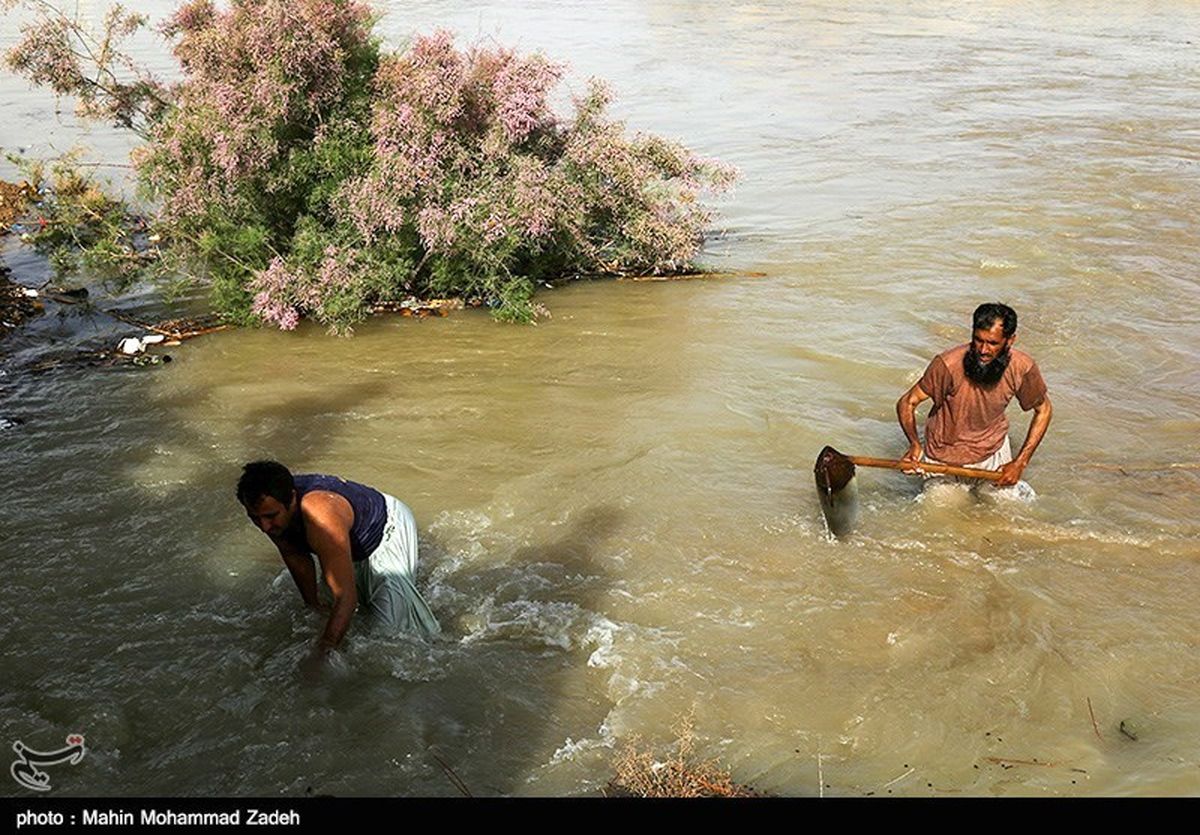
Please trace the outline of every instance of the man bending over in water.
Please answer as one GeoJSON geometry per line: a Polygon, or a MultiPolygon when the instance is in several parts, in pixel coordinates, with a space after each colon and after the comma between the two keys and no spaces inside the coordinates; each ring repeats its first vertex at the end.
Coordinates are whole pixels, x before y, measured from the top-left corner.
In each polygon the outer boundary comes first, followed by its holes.
{"type": "Polygon", "coordinates": [[[914,466],[907,472],[919,471],[919,462],[926,461],[1000,471],[1003,475],[995,483],[999,488],[1016,484],[1045,434],[1053,412],[1044,381],[1035,361],[1027,354],[1011,348],[1016,339],[1017,315],[1010,307],[995,302],[980,305],[973,314],[972,342],[949,349],[933,358],[920,381],[911,387],[896,404],[899,423],[911,447],[901,460],[914,466]],[[1015,395],[1022,409],[1035,411],[1028,433],[1015,459],[1012,454],[1005,409],[1015,395]],[[917,433],[916,410],[920,403],[932,397],[933,405],[926,423],[924,449],[917,433]]]}
{"type": "Polygon", "coordinates": [[[370,487],[333,476],[313,474],[293,474],[282,464],[272,461],[259,461],[246,464],[237,486],[237,497],[251,521],[272,540],[289,570],[306,605],[328,612],[329,618],[306,667],[318,663],[341,642],[357,605],[361,604],[375,620],[389,628],[427,636],[440,632],[439,624],[414,584],[417,560],[418,540],[414,518],[408,507],[395,498],[370,487]],[[313,554],[317,558],[323,577],[332,595],[332,607],[327,609],[319,603],[313,554]]]}

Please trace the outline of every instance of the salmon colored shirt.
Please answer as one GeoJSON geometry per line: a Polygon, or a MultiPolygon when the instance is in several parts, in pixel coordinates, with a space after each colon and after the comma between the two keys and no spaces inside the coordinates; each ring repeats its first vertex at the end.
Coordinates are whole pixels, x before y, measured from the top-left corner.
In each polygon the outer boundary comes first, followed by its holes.
{"type": "Polygon", "coordinates": [[[931,397],[934,404],[926,423],[925,451],[929,458],[949,464],[970,464],[984,460],[1001,447],[1007,437],[1009,424],[1004,411],[1014,395],[1023,410],[1027,411],[1039,405],[1047,393],[1046,385],[1035,362],[1029,355],[1010,348],[1010,361],[1001,379],[989,388],[967,379],[962,362],[970,346],[965,344],[944,352],[932,360],[919,383],[921,389],[931,397]]]}

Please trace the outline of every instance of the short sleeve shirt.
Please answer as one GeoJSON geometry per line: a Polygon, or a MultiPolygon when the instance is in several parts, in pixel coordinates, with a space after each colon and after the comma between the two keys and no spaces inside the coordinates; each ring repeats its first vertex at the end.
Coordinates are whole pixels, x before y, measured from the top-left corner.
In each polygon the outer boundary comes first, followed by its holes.
{"type": "Polygon", "coordinates": [[[949,464],[971,464],[984,460],[1003,445],[1009,426],[1005,410],[1014,395],[1025,412],[1037,407],[1047,395],[1046,385],[1035,361],[1029,355],[1010,348],[1011,359],[1001,379],[991,386],[985,386],[968,379],[962,364],[969,347],[968,343],[949,350],[932,359],[918,385],[933,399],[933,406],[926,424],[925,448],[928,457],[949,464]]]}

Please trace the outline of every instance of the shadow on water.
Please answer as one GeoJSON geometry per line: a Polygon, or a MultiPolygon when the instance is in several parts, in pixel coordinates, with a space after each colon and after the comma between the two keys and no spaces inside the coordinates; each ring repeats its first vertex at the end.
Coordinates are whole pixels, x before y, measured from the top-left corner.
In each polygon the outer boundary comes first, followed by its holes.
{"type": "MultiPolygon", "coordinates": [[[[596,686],[595,678],[605,674],[599,671],[584,673],[591,650],[584,635],[576,638],[581,642],[557,657],[546,653],[539,657],[539,669],[526,688],[525,701],[532,701],[538,708],[529,715],[531,732],[521,730],[524,722],[513,722],[518,738],[527,740],[529,755],[513,759],[518,764],[523,759],[535,768],[548,763],[557,750],[570,738],[577,740],[595,734],[613,704],[598,694],[604,689],[596,686]],[[570,704],[570,710],[556,709],[555,700],[570,704]]],[[[614,537],[620,526],[622,513],[614,508],[601,506],[583,511],[564,536],[546,546],[522,548],[514,557],[514,566],[546,566],[545,574],[556,583],[543,595],[547,603],[575,607],[586,618],[589,629],[609,630],[613,627],[603,616],[604,598],[613,589],[614,581],[598,558],[597,550],[614,537]]],[[[522,786],[514,780],[508,790],[516,794],[522,786]]]]}
{"type": "MultiPolygon", "coordinates": [[[[438,609],[451,646],[440,655],[444,676],[436,686],[405,690],[400,713],[423,717],[420,738],[426,761],[435,771],[421,780],[420,791],[435,794],[457,794],[453,778],[439,774],[441,760],[474,796],[548,793],[538,785],[541,771],[569,741],[595,737],[612,704],[597,684],[604,671],[589,669],[588,660],[598,633],[617,628],[602,615],[603,601],[614,585],[599,557],[599,551],[620,527],[622,513],[601,505],[577,512],[565,531],[544,544],[517,547],[502,564],[485,567],[466,564],[441,577],[438,582],[453,589],[454,602],[438,609]]],[[[447,555],[436,541],[424,551],[433,569],[447,555]]]]}
{"type": "Polygon", "coordinates": [[[13,487],[4,517],[3,563],[10,580],[0,593],[0,605],[15,615],[2,637],[14,647],[8,693],[0,708],[0,718],[12,738],[56,738],[63,728],[86,733],[89,749],[87,779],[62,787],[65,793],[180,793],[268,791],[268,785],[218,767],[217,762],[238,760],[255,734],[240,735],[237,725],[248,716],[247,697],[264,702],[285,678],[274,670],[299,650],[298,626],[310,634],[315,627],[281,600],[269,543],[260,543],[261,559],[249,566],[236,543],[250,531],[232,494],[242,461],[249,455],[319,462],[337,437],[336,414],[380,395],[379,385],[343,386],[252,410],[245,440],[234,450],[223,448],[189,414],[201,392],[174,401],[161,394],[162,376],[174,368],[148,370],[68,370],[10,381],[8,394],[20,404],[27,421],[0,437],[0,465],[13,487]],[[205,757],[212,766],[172,767],[197,757],[205,757]],[[322,431],[295,432],[301,424],[313,424],[322,431]],[[249,580],[217,581],[247,573],[249,580]]]}
{"type": "Polygon", "coordinates": [[[314,688],[303,685],[295,668],[323,621],[303,609],[271,546],[247,524],[232,494],[242,461],[273,456],[296,468],[340,472],[330,456],[347,415],[386,395],[384,384],[367,381],[289,397],[219,417],[226,427],[197,420],[195,408],[228,390],[189,381],[184,392],[161,385],[174,366],[143,371],[64,371],[10,385],[29,420],[0,437],[0,462],[15,488],[4,517],[3,562],[10,578],[0,592],[0,605],[17,615],[0,633],[11,648],[12,676],[0,707],[0,720],[12,738],[43,744],[73,730],[86,733],[89,769],[56,774],[59,793],[104,795],[283,794],[458,794],[438,757],[477,795],[536,793],[539,770],[567,740],[593,736],[612,706],[588,665],[590,630],[616,628],[598,613],[612,584],[596,552],[620,528],[620,512],[604,505],[574,513],[559,536],[476,564],[442,565],[449,556],[423,532],[420,588],[439,569],[441,590],[431,601],[446,633],[433,642],[376,637],[356,618],[340,674],[314,688]]]}

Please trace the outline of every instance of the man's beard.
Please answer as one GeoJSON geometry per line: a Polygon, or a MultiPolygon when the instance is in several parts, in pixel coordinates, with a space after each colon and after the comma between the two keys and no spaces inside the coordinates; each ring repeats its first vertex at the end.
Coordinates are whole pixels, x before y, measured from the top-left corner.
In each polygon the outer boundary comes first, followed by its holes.
{"type": "Polygon", "coordinates": [[[963,360],[964,373],[969,380],[987,387],[994,385],[1002,378],[1011,358],[1010,349],[1007,348],[987,363],[983,363],[972,345],[966,353],[963,360]]]}

